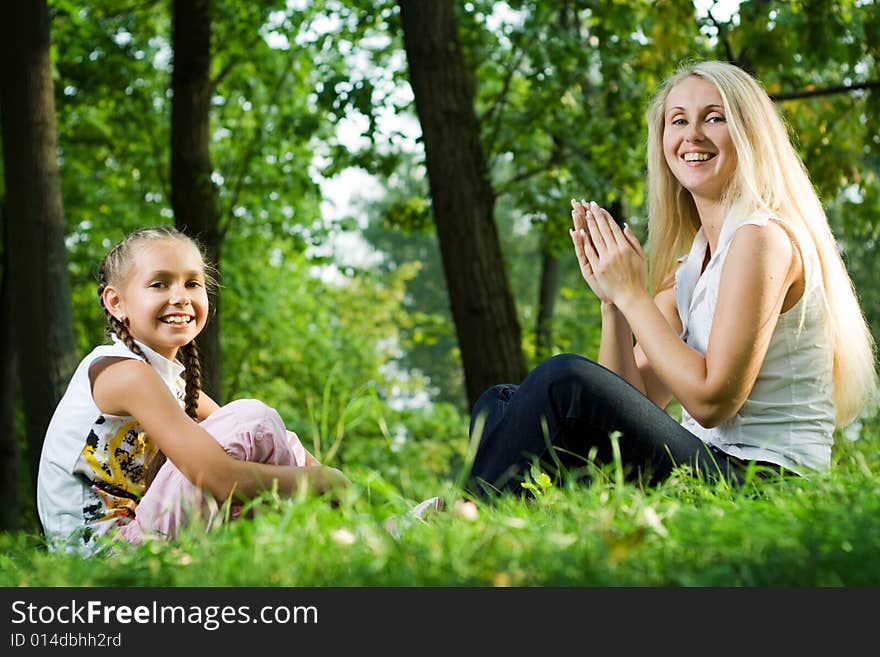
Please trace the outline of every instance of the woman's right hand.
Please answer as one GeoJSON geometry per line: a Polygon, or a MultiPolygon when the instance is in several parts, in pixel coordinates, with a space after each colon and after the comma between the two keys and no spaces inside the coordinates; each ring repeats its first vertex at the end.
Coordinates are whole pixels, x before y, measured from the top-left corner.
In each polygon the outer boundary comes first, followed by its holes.
{"type": "Polygon", "coordinates": [[[569,230],[582,276],[592,291],[604,305],[613,306],[613,304],[604,292],[595,275],[586,253],[587,249],[595,250],[588,231],[586,220],[587,204],[571,199],[572,210],[573,228],[569,230]]]}

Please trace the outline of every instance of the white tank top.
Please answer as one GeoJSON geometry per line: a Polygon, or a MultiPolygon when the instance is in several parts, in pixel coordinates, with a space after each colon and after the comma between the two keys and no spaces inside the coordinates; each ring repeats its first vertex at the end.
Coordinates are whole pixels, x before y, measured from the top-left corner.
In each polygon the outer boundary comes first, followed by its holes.
{"type": "MultiPolygon", "coordinates": [[[[748,398],[735,416],[713,428],[703,428],[683,407],[681,424],[704,441],[737,458],[764,461],[782,465],[801,474],[808,470],[825,472],[829,470],[835,423],[835,410],[832,399],[833,352],[826,338],[824,295],[818,258],[811,240],[798,237],[804,268],[805,288],[801,299],[778,319],[764,361],[748,398]]],[[[675,293],[678,312],[683,328],[681,339],[701,354],[706,355],[724,262],[735,231],[742,225],[766,226],[771,219],[768,213],[758,213],[742,221],[733,222],[729,216],[722,227],[716,249],[701,275],[707,244],[702,228],[696,236],[689,255],[683,258],[675,276],[675,293]]],[[[791,227],[774,218],[796,235],[791,227]]]]}
{"type": "MultiPolygon", "coordinates": [[[[158,449],[147,436],[138,421],[129,416],[117,416],[101,412],[93,399],[89,369],[96,360],[105,357],[141,359],[114,335],[113,344],[98,346],[81,361],[52,417],[43,443],[37,482],[37,504],[39,516],[50,548],[90,554],[96,549],[96,538],[130,522],[145,488],[146,469],[158,449]]],[[[166,359],[142,343],[138,342],[153,368],[184,407],[185,385],[181,377],[184,367],[179,362],[166,359]]]]}

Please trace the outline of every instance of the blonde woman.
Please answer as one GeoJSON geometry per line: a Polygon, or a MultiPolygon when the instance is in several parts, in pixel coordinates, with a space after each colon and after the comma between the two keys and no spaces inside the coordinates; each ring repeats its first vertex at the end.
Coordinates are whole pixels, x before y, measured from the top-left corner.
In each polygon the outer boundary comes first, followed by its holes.
{"type": "Polygon", "coordinates": [[[487,390],[472,410],[471,433],[478,444],[470,485],[475,493],[517,488],[524,470],[536,457],[549,464],[575,466],[588,458],[611,459],[614,434],[627,470],[653,482],[683,463],[706,475],[739,481],[749,461],[798,474],[829,471],[834,429],[848,425],[875,397],[874,345],[821,204],[770,98],[756,80],[732,64],[709,61],[684,67],[662,85],[648,112],[649,259],[629,227],[620,228],[608,212],[593,202],[572,202],[572,241],[584,280],[601,302],[602,332],[598,363],[568,353],[540,364],[520,385],[500,385],[487,390]],[[674,397],[683,409],[680,425],[662,410],[674,397]]]}

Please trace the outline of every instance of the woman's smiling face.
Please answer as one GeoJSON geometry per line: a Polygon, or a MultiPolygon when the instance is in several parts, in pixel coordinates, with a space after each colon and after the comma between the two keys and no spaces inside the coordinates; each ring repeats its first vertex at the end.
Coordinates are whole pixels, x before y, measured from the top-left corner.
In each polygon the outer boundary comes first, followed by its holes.
{"type": "Polygon", "coordinates": [[[714,202],[719,200],[736,167],[736,153],[729,133],[723,101],[717,87],[711,82],[696,75],[691,75],[674,86],[667,96],[664,111],[663,149],[667,164],[675,177],[696,199],[714,202]]]}

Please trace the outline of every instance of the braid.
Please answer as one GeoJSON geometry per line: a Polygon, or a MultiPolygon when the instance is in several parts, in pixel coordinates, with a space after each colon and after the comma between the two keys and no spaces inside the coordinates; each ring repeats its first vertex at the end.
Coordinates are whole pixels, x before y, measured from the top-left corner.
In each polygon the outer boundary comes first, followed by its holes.
{"type": "Polygon", "coordinates": [[[185,369],[183,373],[183,377],[186,384],[185,399],[185,409],[187,414],[198,422],[198,404],[201,387],[201,371],[199,355],[197,346],[194,340],[180,348],[179,353],[185,369]]]}

